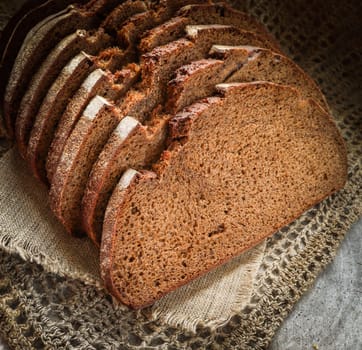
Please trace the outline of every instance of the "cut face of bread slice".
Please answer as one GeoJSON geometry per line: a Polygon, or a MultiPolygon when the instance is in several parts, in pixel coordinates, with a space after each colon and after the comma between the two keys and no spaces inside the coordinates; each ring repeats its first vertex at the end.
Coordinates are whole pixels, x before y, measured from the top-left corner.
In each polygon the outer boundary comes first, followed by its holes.
{"type": "Polygon", "coordinates": [[[46,184],[47,181],[45,167],[46,156],[50,145],[54,136],[55,131],[58,122],[65,110],[69,100],[76,92],[84,80],[93,70],[97,68],[94,64],[93,60],[85,53],[81,52],[66,65],[49,90],[40,108],[31,131],[28,144],[26,157],[31,167],[34,176],[46,184]]]}
{"type": "MultiPolygon", "coordinates": [[[[190,40],[183,38],[162,47],[153,50],[144,56],[141,63],[142,75],[142,81],[137,89],[132,89],[123,100],[119,108],[119,112],[101,116],[110,120],[107,124],[111,129],[101,131],[110,135],[118,123],[127,115],[131,116],[140,121],[145,120],[155,107],[164,102],[168,82],[177,68],[190,62],[204,57],[216,41],[226,44],[238,44],[254,42],[262,43],[266,40],[253,33],[245,32],[230,26],[216,25],[212,26],[190,26],[186,28],[190,33],[190,40]]],[[[74,223],[78,222],[76,226],[76,232],[81,226],[81,199],[84,192],[90,171],[99,154],[93,158],[89,156],[88,146],[97,144],[97,148],[103,138],[98,138],[98,133],[83,133],[77,125],[72,133],[95,138],[87,141],[80,149],[67,141],[71,145],[67,149],[72,153],[75,164],[70,167],[69,163],[59,163],[51,186],[70,186],[74,189],[72,182],[73,177],[77,176],[77,185],[82,187],[76,192],[72,190],[67,201],[56,200],[63,208],[56,211],[64,216],[59,219],[63,222],[68,220],[74,223]],[[78,181],[80,169],[85,169],[89,171],[84,173],[83,182],[78,181]],[[56,180],[60,177],[64,179],[64,174],[71,172],[66,178],[68,182],[56,180]],[[70,196],[73,196],[74,204],[70,205],[70,196]],[[75,167],[80,168],[74,172],[75,167]],[[68,205],[71,210],[67,209],[68,205]]],[[[62,194],[70,192],[65,189],[57,192],[62,194]]],[[[73,227],[69,223],[66,227],[73,227]]],[[[66,150],[66,144],[63,154],[66,150]]]]}
{"type": "Polygon", "coordinates": [[[77,208],[81,200],[84,189],[83,183],[90,170],[86,160],[88,158],[92,159],[96,158],[104,144],[110,135],[110,130],[113,130],[116,126],[117,117],[111,118],[103,118],[111,114],[116,114],[117,112],[112,104],[105,99],[99,96],[95,96],[88,105],[78,123],[79,128],[77,132],[73,131],[68,140],[63,152],[56,172],[54,175],[50,191],[50,204],[53,211],[58,218],[63,224],[67,231],[73,234],[80,234],[84,231],[79,226],[79,217],[75,216],[73,212],[79,212],[79,207],[77,208]],[[88,152],[81,152],[84,148],[88,152]],[[68,170],[62,173],[63,168],[68,170]],[[100,141],[93,142],[95,138],[100,141]],[[67,148],[73,147],[68,152],[67,148]],[[74,160],[74,155],[79,156],[74,160]],[[76,172],[79,175],[75,176],[76,172]]]}
{"type": "Polygon", "coordinates": [[[239,57],[239,55],[247,55],[247,60],[224,82],[247,82],[261,80],[266,80],[278,83],[291,85],[297,87],[305,98],[311,98],[318,102],[327,112],[329,109],[325,97],[317,85],[310,76],[305,73],[298,65],[288,58],[280,54],[267,49],[250,46],[243,46],[237,47],[216,45],[211,48],[210,56],[221,59],[229,59],[233,56],[239,57]]]}
{"type": "Polygon", "coordinates": [[[187,108],[170,121],[170,145],[155,168],[155,173],[144,173],[121,179],[110,200],[105,218],[101,251],[101,270],[107,288],[126,305],[137,308],[149,305],[165,294],[203,274],[253,246],[296,218],[304,211],[343,186],[346,180],[347,170],[346,150],[342,139],[333,121],[314,101],[302,99],[294,88],[270,83],[257,82],[221,86],[222,96],[208,98],[187,108]]]}
{"type": "Polygon", "coordinates": [[[139,74],[139,67],[135,64],[131,64],[126,67],[114,75],[101,69],[97,69],[88,76],[82,85],[69,102],[65,111],[61,118],[47,156],[46,165],[47,178],[51,184],[55,172],[66,142],[71,133],[86,107],[95,95],[103,96],[111,101],[115,100],[126,92],[134,83],[138,78],[139,74]]]}
{"type": "Polygon", "coordinates": [[[233,9],[225,3],[220,3],[218,4],[197,4],[187,5],[178,11],[177,16],[162,24],[150,30],[141,41],[139,47],[141,52],[147,52],[158,46],[160,46],[184,36],[186,25],[211,24],[232,25],[242,30],[251,31],[267,38],[277,47],[279,47],[275,40],[271,36],[264,27],[251,16],[247,14],[233,9]]]}
{"type": "Polygon", "coordinates": [[[92,1],[92,5],[91,9],[72,6],[54,15],[48,17],[38,24],[29,32],[24,41],[14,64],[6,90],[4,100],[4,109],[5,119],[8,129],[12,130],[14,125],[18,107],[25,91],[31,78],[50,51],[61,39],[79,29],[89,29],[98,25],[101,17],[108,8],[112,1],[100,0],[92,1]]]}
{"type": "Polygon", "coordinates": [[[40,106],[50,87],[68,61],[82,50],[89,53],[96,52],[100,45],[111,42],[111,38],[102,31],[95,33],[91,33],[84,30],[79,30],[74,33],[61,40],[59,44],[54,48],[42,64],[37,72],[33,77],[27,90],[21,102],[16,122],[16,134],[17,144],[21,154],[25,159],[29,134],[35,118],[40,106]]]}

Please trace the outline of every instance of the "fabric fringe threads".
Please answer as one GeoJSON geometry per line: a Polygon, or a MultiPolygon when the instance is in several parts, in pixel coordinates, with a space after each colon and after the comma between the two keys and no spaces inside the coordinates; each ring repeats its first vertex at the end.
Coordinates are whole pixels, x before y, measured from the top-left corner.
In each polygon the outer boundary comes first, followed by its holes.
{"type": "MultiPolygon", "coordinates": [[[[16,181],[21,181],[27,194],[23,200],[40,200],[31,188],[33,181],[21,162],[10,151],[0,160],[0,178],[11,182],[0,184],[1,201],[0,245],[0,335],[15,349],[100,349],[141,348],[184,349],[265,349],[278,328],[302,294],[312,285],[317,275],[333,259],[345,234],[362,214],[362,132],[360,128],[362,108],[358,85],[362,72],[352,66],[362,60],[362,37],[356,34],[360,19],[352,4],[335,1],[333,5],[319,0],[310,1],[306,7],[303,0],[283,4],[263,0],[259,1],[232,2],[234,6],[254,15],[269,28],[292,58],[302,66],[321,86],[348,147],[349,167],[348,181],[345,188],[316,206],[266,241],[264,253],[258,264],[259,269],[254,277],[253,289],[244,293],[250,295],[245,303],[234,305],[218,324],[199,319],[183,322],[165,307],[166,299],[151,308],[136,312],[121,306],[114,307],[112,300],[99,286],[97,252],[83,240],[73,240],[69,249],[71,238],[67,236],[51,222],[49,227],[40,227],[40,216],[51,217],[49,211],[38,205],[38,212],[33,211],[27,235],[19,235],[19,230],[30,211],[24,205],[19,212],[16,181]],[[44,241],[33,244],[39,231],[57,231],[58,239],[52,247],[44,241]],[[17,175],[10,177],[8,166],[17,168],[17,175]]],[[[0,3],[0,21],[4,24],[13,10],[8,3],[0,3]]]]}

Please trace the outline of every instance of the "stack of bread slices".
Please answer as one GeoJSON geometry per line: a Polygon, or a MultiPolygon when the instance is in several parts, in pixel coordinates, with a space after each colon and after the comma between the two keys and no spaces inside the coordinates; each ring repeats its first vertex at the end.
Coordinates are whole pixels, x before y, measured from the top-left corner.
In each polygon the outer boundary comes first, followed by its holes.
{"type": "Polygon", "coordinates": [[[250,15],[238,11],[225,4],[206,1],[150,0],[93,0],[72,5],[66,0],[29,1],[9,24],[2,38],[3,53],[1,59],[3,110],[7,129],[36,178],[48,186],[51,210],[71,235],[87,235],[100,247],[102,276],[108,291],[125,304],[137,309],[149,305],[162,296],[254,246],[318,202],[344,186],[347,172],[346,148],[330,114],[326,100],[317,85],[305,72],[286,56],[272,35],[250,15]]]}

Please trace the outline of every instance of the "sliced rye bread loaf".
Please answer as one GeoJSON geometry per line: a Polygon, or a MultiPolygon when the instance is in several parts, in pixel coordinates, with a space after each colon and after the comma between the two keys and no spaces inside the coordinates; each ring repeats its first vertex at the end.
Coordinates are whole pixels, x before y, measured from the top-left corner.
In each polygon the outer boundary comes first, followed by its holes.
{"type": "Polygon", "coordinates": [[[119,96],[124,93],[138,80],[139,74],[139,67],[135,64],[130,64],[123,69],[117,72],[113,75],[108,72],[101,69],[97,69],[88,76],[79,89],[69,102],[65,111],[61,118],[54,137],[48,152],[46,163],[46,170],[49,183],[52,183],[52,179],[63,151],[64,146],[74,127],[78,121],[89,102],[97,95],[104,97],[108,100],[113,101],[117,99],[114,95],[115,90],[119,96]]]}
{"type": "Polygon", "coordinates": [[[98,26],[103,16],[106,15],[116,0],[93,0],[83,7],[72,5],[54,15],[48,17],[33,27],[26,37],[18,54],[14,63],[6,89],[4,99],[4,107],[5,121],[8,129],[12,132],[15,122],[18,107],[32,77],[42,62],[48,54],[60,40],[78,29],[89,29],[98,26]]]}
{"type": "Polygon", "coordinates": [[[278,53],[265,49],[248,46],[228,46],[214,45],[210,51],[211,55],[221,60],[207,59],[196,61],[177,70],[175,78],[168,83],[168,90],[167,103],[161,114],[155,113],[145,125],[128,119],[118,125],[117,129],[110,138],[92,169],[83,198],[82,211],[83,224],[88,234],[96,243],[100,243],[104,214],[107,203],[112,191],[123,172],[128,168],[143,169],[148,167],[163,148],[167,132],[167,119],[184,107],[199,99],[214,94],[215,85],[225,82],[248,82],[260,80],[289,85],[298,88],[303,98],[312,98],[328,112],[328,108],[323,95],[313,80],[292,61],[278,53]],[[129,123],[133,123],[133,128],[128,127],[129,123]]]}
{"type": "Polygon", "coordinates": [[[347,161],[345,145],[333,121],[316,102],[302,98],[295,88],[264,82],[222,85],[221,96],[210,97],[186,108],[170,121],[170,145],[152,172],[141,172],[127,171],[118,184],[108,205],[105,218],[101,251],[101,274],[109,291],[123,303],[134,308],[141,308],[151,304],[165,294],[183,285],[250,248],[296,218],[303,212],[335,191],[343,187],[347,176],[347,161]]]}
{"type": "Polygon", "coordinates": [[[141,63],[142,80],[138,87],[131,90],[114,113],[104,114],[92,119],[92,123],[80,124],[75,127],[62,153],[67,153],[67,162],[63,162],[62,157],[54,174],[50,192],[51,205],[58,218],[70,233],[74,231],[78,233],[83,230],[81,216],[81,203],[90,171],[106,141],[104,135],[110,135],[120,121],[127,115],[131,115],[142,122],[156,106],[164,102],[168,83],[177,68],[192,61],[203,58],[208,52],[214,43],[220,43],[234,45],[253,43],[260,46],[272,46],[269,41],[254,33],[242,31],[234,27],[219,25],[187,26],[188,39],[183,38],[162,47],[156,48],[149,53],[143,56],[141,63]],[[97,122],[99,118],[110,120],[105,124],[110,129],[100,128],[97,122]],[[99,150],[98,154],[94,153],[94,157],[89,156],[89,147],[95,147],[99,150]],[[83,130],[84,126],[89,126],[99,131],[90,133],[83,130]],[[82,147],[75,146],[74,138],[82,147]],[[73,180],[75,180],[78,187],[74,186],[73,180]],[[74,164],[68,161],[72,157],[74,164]],[[59,194],[62,198],[57,197],[59,194]]]}
{"type": "Polygon", "coordinates": [[[274,52],[268,49],[249,46],[234,47],[230,46],[215,45],[210,52],[210,56],[221,59],[226,59],[234,55],[247,55],[247,60],[224,82],[239,82],[243,81],[247,82],[261,80],[266,80],[278,83],[291,85],[297,87],[305,98],[311,98],[318,102],[328,113],[329,107],[324,95],[314,80],[307,74],[293,61],[283,55],[274,52]]]}
{"type": "Polygon", "coordinates": [[[82,30],[77,30],[76,32],[64,38],[49,54],[31,80],[29,87],[22,99],[16,121],[15,136],[20,153],[25,159],[26,155],[29,135],[38,111],[50,87],[61,71],[69,61],[73,57],[83,50],[89,54],[96,53],[104,41],[108,46],[111,42],[111,38],[101,30],[95,32],[82,30]],[[93,46],[96,50],[94,52],[93,46]]]}
{"type": "Polygon", "coordinates": [[[175,40],[185,35],[185,29],[186,25],[206,24],[214,24],[231,25],[243,30],[251,31],[268,38],[278,49],[279,45],[263,25],[262,25],[251,16],[245,13],[235,10],[225,3],[218,3],[216,4],[194,4],[185,6],[177,12],[176,17],[148,31],[139,44],[139,48],[141,52],[149,52],[154,48],[175,40]]]}
{"type": "Polygon", "coordinates": [[[0,82],[0,98],[1,96],[0,108],[3,109],[3,98],[6,86],[15,60],[24,39],[27,34],[34,26],[45,18],[53,14],[62,10],[70,4],[74,0],[27,0],[9,21],[1,32],[0,41],[0,75],[2,78],[0,82]]]}
{"type": "MultiPolygon", "coordinates": [[[[206,56],[213,43],[218,42],[242,42],[247,43],[256,42],[271,46],[269,41],[253,33],[242,31],[234,27],[219,25],[198,25],[185,27],[192,41],[181,39],[155,49],[144,56],[143,66],[144,70],[144,78],[141,84],[145,86],[144,90],[136,91],[131,90],[126,97],[120,109],[123,116],[129,115],[136,119],[133,123],[133,128],[129,130],[129,123],[121,122],[117,130],[113,133],[96,162],[88,180],[82,203],[82,218],[84,229],[93,240],[99,243],[101,234],[102,220],[107,202],[117,181],[127,167],[127,163],[131,162],[132,166],[145,166],[149,164],[143,156],[149,154],[152,159],[161,152],[165,135],[165,121],[168,117],[162,114],[159,121],[154,117],[149,125],[150,130],[135,121],[143,122],[157,105],[167,103],[167,83],[172,77],[176,69],[183,65],[206,56]],[[124,132],[120,132],[125,127],[128,133],[127,138],[124,132]],[[140,142],[144,136],[144,143],[140,142]]],[[[219,68],[218,78],[222,80],[212,80],[208,90],[202,87],[190,97],[195,99],[187,101],[190,103],[201,97],[207,96],[211,86],[221,82],[236,69],[238,63],[236,58],[231,57],[224,66],[217,62],[210,64],[216,73],[219,68]]],[[[159,115],[154,112],[153,116],[159,115]]]]}

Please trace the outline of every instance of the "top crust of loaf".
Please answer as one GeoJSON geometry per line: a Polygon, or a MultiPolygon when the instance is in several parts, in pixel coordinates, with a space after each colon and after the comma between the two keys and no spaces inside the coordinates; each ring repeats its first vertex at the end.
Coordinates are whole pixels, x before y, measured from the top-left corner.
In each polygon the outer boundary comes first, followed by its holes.
{"type": "Polygon", "coordinates": [[[296,89],[281,85],[263,82],[226,84],[218,86],[219,96],[207,98],[183,110],[170,121],[170,145],[155,168],[155,173],[148,172],[133,176],[128,188],[118,187],[113,194],[107,208],[101,249],[102,273],[108,288],[124,303],[135,308],[147,306],[163,295],[184,284],[254,245],[297,217],[304,211],[344,185],[347,172],[346,150],[343,141],[333,121],[314,101],[302,99],[296,89]],[[279,111],[279,106],[283,107],[283,115],[279,111]]]}

